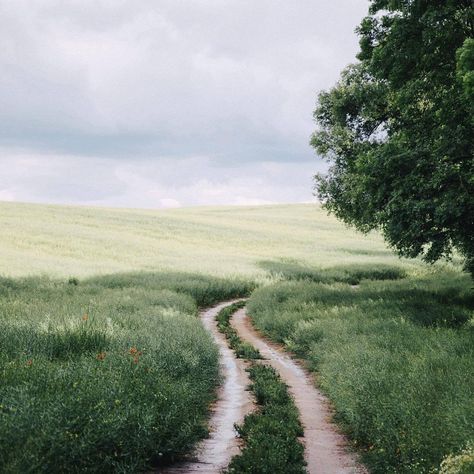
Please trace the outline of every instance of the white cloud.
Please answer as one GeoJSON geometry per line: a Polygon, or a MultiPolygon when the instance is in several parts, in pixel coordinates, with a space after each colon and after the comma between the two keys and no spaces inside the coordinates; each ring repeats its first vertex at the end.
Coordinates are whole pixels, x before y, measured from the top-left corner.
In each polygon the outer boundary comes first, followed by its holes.
{"type": "MultiPolygon", "coordinates": [[[[357,45],[354,29],[367,9],[367,0],[299,0],[295,3],[284,0],[140,0],[0,0],[0,142],[2,159],[15,160],[16,175],[8,174],[10,181],[3,180],[2,195],[19,199],[83,201],[80,179],[85,179],[84,190],[94,190],[94,201],[124,204],[124,190],[135,189],[147,174],[142,171],[148,166],[160,171],[158,204],[194,203],[222,199],[225,192],[234,193],[242,202],[278,199],[275,189],[264,198],[267,183],[282,176],[282,169],[271,170],[271,162],[288,164],[287,173],[293,165],[292,175],[302,176],[299,169],[311,169],[313,156],[307,142],[313,128],[312,115],[317,91],[333,84],[343,66],[353,60],[357,45]],[[206,164],[211,175],[188,180],[188,190],[194,186],[195,197],[176,197],[178,176],[194,159],[206,164]],[[244,171],[255,178],[244,183],[227,174],[244,171]],[[250,185],[263,185],[258,197],[248,191],[250,185]],[[228,175],[222,188],[214,179],[228,175]],[[168,194],[161,194],[164,183],[168,186],[168,194]],[[104,182],[103,191],[99,192],[99,181],[104,182]],[[26,190],[25,183],[32,185],[32,191],[26,190]]],[[[281,196],[295,200],[300,186],[294,185],[293,191],[285,190],[281,196]]]]}
{"type": "Polygon", "coordinates": [[[205,157],[190,157],[179,160],[163,157],[159,159],[147,158],[128,162],[106,158],[53,155],[30,156],[26,153],[0,149],[0,166],[3,170],[0,176],[0,197],[32,202],[71,203],[90,205],[156,208],[197,205],[246,204],[262,204],[307,201],[311,199],[311,178],[316,168],[315,163],[282,163],[260,162],[229,166],[222,166],[205,157]]]}
{"type": "Polygon", "coordinates": [[[181,207],[181,205],[179,201],[175,199],[171,198],[163,198],[159,200],[160,207],[165,208],[177,208],[181,207]]]}
{"type": "Polygon", "coordinates": [[[0,201],[13,201],[15,200],[15,196],[14,192],[11,191],[13,190],[5,189],[0,189],[0,201]]]}

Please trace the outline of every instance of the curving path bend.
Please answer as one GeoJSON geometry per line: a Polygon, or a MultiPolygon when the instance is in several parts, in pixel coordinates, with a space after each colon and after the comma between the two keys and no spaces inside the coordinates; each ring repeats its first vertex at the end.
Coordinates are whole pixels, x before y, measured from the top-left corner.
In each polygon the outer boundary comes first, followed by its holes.
{"type": "Polygon", "coordinates": [[[245,416],[253,410],[254,406],[251,396],[247,389],[249,382],[248,375],[245,370],[246,366],[244,361],[235,357],[234,353],[228,346],[224,335],[219,332],[215,318],[220,310],[239,300],[225,302],[201,312],[200,316],[204,326],[211,334],[219,348],[220,356],[220,371],[225,380],[217,392],[217,399],[211,410],[210,427],[210,436],[202,441],[197,448],[193,460],[176,464],[158,471],[165,474],[182,473],[192,473],[196,472],[208,474],[217,474],[227,467],[232,457],[239,453],[240,448],[234,425],[242,423],[245,416]]]}
{"type": "MultiPolygon", "coordinates": [[[[366,468],[359,464],[355,455],[348,450],[346,438],[338,432],[331,420],[332,413],[326,398],[315,386],[312,376],[295,361],[279,346],[266,340],[253,327],[244,309],[236,311],[231,320],[231,324],[242,339],[257,348],[265,359],[260,362],[272,365],[287,385],[299,411],[304,430],[305,457],[309,474],[368,474],[366,468]]],[[[205,327],[211,334],[219,348],[221,360],[220,364],[224,382],[218,391],[217,400],[211,410],[210,427],[210,436],[198,445],[193,459],[187,462],[176,464],[158,471],[165,474],[184,473],[193,473],[218,474],[227,467],[232,457],[239,453],[240,447],[233,424],[242,424],[245,415],[254,410],[254,403],[247,389],[249,382],[245,361],[236,358],[233,352],[228,346],[224,335],[218,331],[215,316],[222,309],[240,299],[223,303],[201,312],[200,316],[205,327]]]]}
{"type": "Polygon", "coordinates": [[[263,362],[271,365],[278,371],[282,379],[286,383],[300,413],[300,417],[304,430],[305,457],[309,474],[366,474],[367,470],[357,462],[356,456],[348,450],[346,438],[338,432],[335,426],[331,421],[331,411],[327,399],[315,386],[311,375],[277,345],[267,341],[253,328],[244,308],[236,312],[231,319],[231,323],[242,339],[257,348],[265,360],[263,362]]]}

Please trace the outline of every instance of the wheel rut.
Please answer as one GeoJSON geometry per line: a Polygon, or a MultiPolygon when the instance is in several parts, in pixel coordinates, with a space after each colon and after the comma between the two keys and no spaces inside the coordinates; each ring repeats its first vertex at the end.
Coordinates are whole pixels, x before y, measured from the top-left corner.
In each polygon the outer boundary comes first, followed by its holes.
{"type": "MultiPolygon", "coordinates": [[[[367,469],[357,461],[356,455],[349,450],[346,438],[331,421],[332,413],[328,400],[315,386],[312,375],[278,345],[267,340],[252,325],[244,308],[237,311],[231,319],[231,323],[241,339],[247,342],[259,350],[263,358],[262,363],[268,364],[278,371],[282,379],[286,383],[298,409],[304,430],[305,457],[309,474],[368,474],[367,469]]],[[[215,318],[219,311],[239,300],[232,300],[202,311],[200,316],[204,326],[209,331],[219,348],[220,356],[220,370],[225,382],[219,387],[216,401],[211,410],[210,427],[210,436],[202,441],[196,449],[191,460],[154,471],[167,474],[199,472],[209,474],[220,474],[228,465],[233,456],[240,452],[240,443],[234,428],[234,424],[241,424],[247,414],[256,408],[247,388],[250,382],[246,370],[247,364],[241,359],[236,358],[234,353],[228,346],[224,335],[219,332],[215,318]]]]}
{"type": "Polygon", "coordinates": [[[220,370],[225,382],[218,388],[217,399],[211,410],[210,427],[210,436],[202,441],[195,450],[194,458],[190,461],[176,464],[157,471],[165,474],[180,473],[192,473],[197,472],[209,474],[217,474],[227,467],[232,457],[240,452],[239,440],[233,425],[242,423],[246,414],[250,413],[255,407],[251,396],[247,389],[249,382],[245,361],[235,358],[234,352],[228,346],[224,335],[218,331],[215,318],[218,312],[224,308],[239,300],[234,300],[217,305],[201,312],[200,316],[204,326],[209,331],[219,348],[220,356],[220,370]]]}
{"type": "Polygon", "coordinates": [[[291,394],[300,413],[300,417],[304,430],[305,457],[309,474],[367,474],[366,468],[359,464],[354,453],[349,451],[346,438],[340,433],[331,421],[332,412],[326,397],[316,388],[311,374],[304,369],[280,347],[264,339],[253,327],[244,308],[236,312],[231,319],[231,323],[241,339],[249,343],[259,350],[264,359],[262,363],[268,363],[279,372],[282,379],[288,386],[291,394]]]}

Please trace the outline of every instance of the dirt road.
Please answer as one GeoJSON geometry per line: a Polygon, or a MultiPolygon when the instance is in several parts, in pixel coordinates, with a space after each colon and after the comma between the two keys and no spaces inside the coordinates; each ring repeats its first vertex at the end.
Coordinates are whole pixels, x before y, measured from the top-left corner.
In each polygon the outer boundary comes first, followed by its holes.
{"type": "Polygon", "coordinates": [[[209,474],[217,474],[227,467],[232,457],[239,452],[239,443],[234,427],[235,423],[239,424],[243,422],[245,415],[253,410],[253,401],[247,389],[249,381],[244,361],[236,358],[233,352],[228,346],[224,335],[218,331],[215,317],[220,310],[234,302],[229,301],[203,311],[200,315],[204,325],[211,334],[219,348],[221,373],[224,378],[223,385],[219,388],[217,401],[212,408],[210,423],[210,437],[202,441],[198,446],[195,453],[195,458],[189,462],[174,465],[160,471],[162,473],[192,473],[197,472],[209,474]]]}
{"type": "Polygon", "coordinates": [[[366,469],[358,463],[355,455],[348,451],[345,437],[337,431],[336,427],[331,421],[331,412],[327,400],[315,386],[311,375],[278,346],[265,340],[252,326],[244,308],[235,313],[232,319],[232,324],[239,336],[259,350],[265,361],[276,369],[285,383],[286,383],[300,413],[300,418],[304,428],[305,457],[308,465],[309,474],[358,474],[367,473],[366,469]]]}

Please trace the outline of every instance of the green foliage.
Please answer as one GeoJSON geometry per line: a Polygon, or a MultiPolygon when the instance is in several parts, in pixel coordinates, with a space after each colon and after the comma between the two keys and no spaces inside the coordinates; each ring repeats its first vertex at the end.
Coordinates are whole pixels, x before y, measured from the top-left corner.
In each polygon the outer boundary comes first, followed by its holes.
{"type": "Polygon", "coordinates": [[[358,264],[342,266],[338,266],[326,269],[316,269],[296,262],[280,261],[282,262],[266,261],[261,261],[260,266],[266,270],[274,277],[281,277],[287,280],[306,280],[323,283],[341,282],[356,285],[363,279],[376,280],[394,280],[406,277],[405,270],[397,266],[382,264],[375,265],[365,264],[358,264]]]}
{"type": "Polygon", "coordinates": [[[435,272],[432,276],[410,277],[394,281],[362,280],[357,288],[341,283],[316,283],[306,279],[285,281],[259,288],[252,294],[247,307],[254,324],[272,339],[285,343],[290,350],[305,358],[317,373],[320,386],[329,397],[335,409],[337,420],[363,454],[363,458],[373,473],[430,473],[438,469],[444,457],[458,454],[474,436],[474,378],[474,333],[473,329],[474,301],[468,277],[459,273],[435,272]]]}
{"type": "Polygon", "coordinates": [[[316,176],[316,192],[327,208],[339,218],[365,232],[380,228],[388,243],[402,255],[409,257],[421,255],[429,262],[433,262],[457,249],[466,257],[468,270],[473,268],[474,250],[474,163],[472,105],[474,10],[471,0],[463,0],[442,2],[417,0],[411,1],[371,0],[370,16],[363,20],[358,30],[361,50],[358,56],[360,62],[347,68],[334,88],[321,94],[314,116],[320,127],[310,140],[316,150],[332,164],[328,174],[316,176]]]}
{"type": "Polygon", "coordinates": [[[239,309],[244,307],[246,303],[245,301],[239,301],[222,309],[216,316],[219,331],[225,335],[231,348],[235,353],[238,358],[249,359],[260,359],[261,356],[258,350],[246,342],[242,341],[235,330],[230,323],[231,316],[239,309]]]}
{"type": "Polygon", "coordinates": [[[247,282],[176,273],[113,275],[78,281],[74,279],[64,282],[44,278],[0,279],[0,455],[0,471],[5,473],[52,472],[134,472],[146,470],[153,464],[169,462],[189,452],[198,440],[207,435],[206,418],[219,381],[217,349],[197,317],[197,308],[227,298],[246,296],[253,286],[247,282]]]}
{"type": "Polygon", "coordinates": [[[255,395],[259,408],[257,412],[247,415],[242,426],[237,427],[239,434],[245,443],[241,453],[233,458],[226,473],[283,474],[305,474],[304,450],[302,444],[298,441],[298,437],[303,435],[303,430],[299,421],[298,412],[288,392],[287,388],[273,368],[269,366],[254,363],[248,370],[252,381],[251,389],[255,395]]]}
{"type": "Polygon", "coordinates": [[[456,58],[457,60],[457,76],[462,86],[464,93],[464,97],[471,109],[471,119],[474,120],[474,38],[467,38],[464,42],[462,47],[457,50],[456,58]]]}
{"type": "Polygon", "coordinates": [[[226,307],[220,311],[216,317],[219,330],[226,335],[230,346],[235,352],[238,357],[253,361],[248,370],[252,383],[250,387],[260,408],[257,411],[246,416],[243,425],[235,426],[240,436],[244,441],[244,446],[240,454],[233,457],[226,472],[230,473],[279,474],[305,474],[304,448],[297,438],[304,435],[299,419],[299,414],[288,392],[287,387],[274,369],[266,365],[256,363],[254,359],[262,359],[259,351],[249,344],[242,341],[230,324],[231,317],[239,309],[246,305],[246,301],[241,301],[226,307]]]}

